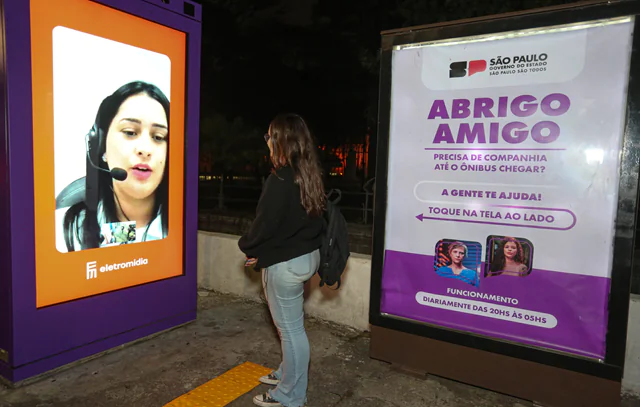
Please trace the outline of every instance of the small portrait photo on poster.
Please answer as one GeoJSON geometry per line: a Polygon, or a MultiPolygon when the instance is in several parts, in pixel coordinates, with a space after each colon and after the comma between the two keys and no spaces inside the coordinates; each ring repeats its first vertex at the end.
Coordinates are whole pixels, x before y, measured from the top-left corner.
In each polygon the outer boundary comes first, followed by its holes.
{"type": "Polygon", "coordinates": [[[168,183],[169,165],[171,60],[165,55],[57,25],[53,30],[53,55],[54,183],[56,206],[55,215],[56,249],[62,253],[146,242],[166,238],[168,233],[168,183]]]}
{"type": "Polygon", "coordinates": [[[506,236],[492,236],[487,237],[487,258],[484,273],[484,277],[505,276],[525,277],[531,274],[533,262],[533,254],[534,250],[533,245],[529,240],[521,238],[517,238],[506,236]]]}
{"type": "Polygon", "coordinates": [[[482,246],[479,242],[474,242],[446,239],[442,239],[436,245],[435,252],[434,269],[436,274],[441,277],[455,279],[475,287],[479,287],[480,281],[479,277],[482,254],[482,246]]]}
{"type": "Polygon", "coordinates": [[[101,226],[100,243],[100,247],[107,247],[131,243],[135,242],[136,238],[136,227],[135,222],[113,222],[115,223],[103,224],[101,226]]]}

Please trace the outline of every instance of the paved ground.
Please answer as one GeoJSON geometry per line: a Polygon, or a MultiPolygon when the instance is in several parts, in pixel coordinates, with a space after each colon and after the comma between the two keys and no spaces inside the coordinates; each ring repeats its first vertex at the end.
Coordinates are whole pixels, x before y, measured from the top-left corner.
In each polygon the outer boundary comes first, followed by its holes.
{"type": "MultiPolygon", "coordinates": [[[[270,367],[277,366],[280,356],[279,343],[265,305],[212,293],[200,299],[200,312],[196,322],[69,369],[27,386],[12,390],[0,386],[0,407],[161,407],[175,398],[242,363],[248,361],[270,367]]],[[[419,379],[391,370],[387,364],[372,360],[368,357],[369,343],[368,335],[309,319],[307,328],[312,350],[308,407],[423,407],[427,406],[450,407],[526,407],[532,404],[502,395],[438,378],[419,379]]],[[[230,404],[231,407],[252,406],[251,398],[256,393],[266,390],[267,386],[261,386],[230,404]]],[[[625,400],[623,407],[640,406],[639,400],[625,400]]]]}

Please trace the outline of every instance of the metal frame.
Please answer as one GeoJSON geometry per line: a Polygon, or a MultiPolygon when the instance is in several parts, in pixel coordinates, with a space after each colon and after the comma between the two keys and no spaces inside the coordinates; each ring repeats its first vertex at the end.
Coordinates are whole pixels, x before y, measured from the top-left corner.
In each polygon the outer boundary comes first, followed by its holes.
{"type": "Polygon", "coordinates": [[[29,0],[0,0],[2,32],[2,53],[0,61],[0,72],[3,115],[0,131],[0,262],[0,349],[7,351],[6,362],[0,356],[0,375],[10,383],[15,383],[123,344],[195,320],[197,308],[197,211],[199,119],[200,101],[201,5],[188,0],[174,0],[166,4],[164,0],[89,0],[186,33],[185,131],[183,275],[176,277],[80,299],[36,310],[35,294],[33,143],[32,128],[30,5],[29,0]]]}
{"type": "Polygon", "coordinates": [[[633,74],[640,71],[640,20],[635,21],[632,53],[631,57],[626,120],[621,160],[618,208],[615,226],[613,271],[611,281],[606,357],[602,364],[596,361],[452,330],[436,326],[385,317],[380,312],[380,304],[385,241],[384,240],[387,205],[389,136],[391,88],[392,48],[398,45],[560,25],[600,19],[640,15],[640,0],[617,0],[579,3],[518,13],[514,13],[383,32],[382,38],[378,139],[373,247],[370,307],[370,324],[381,327],[538,363],[616,381],[621,381],[624,368],[633,256],[634,248],[636,214],[638,209],[638,191],[640,143],[640,77],[633,74]]]}

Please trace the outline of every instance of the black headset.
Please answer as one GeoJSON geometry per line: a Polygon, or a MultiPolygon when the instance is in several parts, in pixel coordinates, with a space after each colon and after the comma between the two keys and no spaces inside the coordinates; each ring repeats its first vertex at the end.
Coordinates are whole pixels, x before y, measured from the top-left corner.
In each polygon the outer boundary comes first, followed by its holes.
{"type": "MultiPolygon", "coordinates": [[[[100,127],[100,114],[98,113],[95,121],[91,129],[85,137],[85,146],[88,166],[108,173],[115,179],[119,181],[124,181],[127,177],[127,172],[123,168],[115,167],[110,170],[102,168],[96,165],[93,160],[92,155],[96,155],[100,150],[100,148],[105,141],[104,136],[104,132],[100,127]]],[[[95,157],[97,161],[100,157],[95,157]]]]}
{"type": "Polygon", "coordinates": [[[79,202],[84,201],[89,208],[96,208],[98,197],[98,171],[108,172],[113,178],[119,181],[124,181],[127,177],[127,172],[121,168],[115,167],[110,170],[95,165],[95,161],[99,160],[98,154],[102,145],[105,141],[104,132],[100,127],[100,116],[99,112],[91,129],[85,136],[86,172],[87,175],[74,181],[63,189],[56,198],[56,209],[72,206],[79,202]]]}

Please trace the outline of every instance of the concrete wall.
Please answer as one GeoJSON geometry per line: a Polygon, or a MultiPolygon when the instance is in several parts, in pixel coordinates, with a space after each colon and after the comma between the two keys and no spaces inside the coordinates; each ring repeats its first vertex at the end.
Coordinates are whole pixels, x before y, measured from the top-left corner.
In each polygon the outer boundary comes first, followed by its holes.
{"type": "MultiPolygon", "coordinates": [[[[355,328],[359,330],[368,330],[369,291],[370,287],[370,256],[352,254],[344,273],[340,289],[319,287],[319,278],[316,274],[306,288],[305,312],[309,315],[355,328]]],[[[257,300],[263,298],[260,273],[243,266],[245,256],[238,248],[238,236],[200,231],[198,239],[198,287],[223,293],[229,293],[257,300]]]]}
{"type": "MultiPolygon", "coordinates": [[[[325,287],[320,288],[317,274],[307,286],[305,311],[309,315],[364,331],[369,330],[368,317],[370,281],[370,256],[352,254],[343,276],[343,284],[338,291],[325,287]]],[[[200,288],[237,295],[256,300],[262,300],[262,291],[260,274],[243,266],[245,257],[237,247],[238,236],[199,231],[198,240],[198,283],[200,288]]],[[[634,296],[631,305],[627,359],[623,384],[624,391],[634,395],[640,395],[640,298],[634,296]]]]}
{"type": "Polygon", "coordinates": [[[625,391],[640,397],[640,296],[632,296],[628,330],[628,335],[627,350],[623,383],[623,388],[625,391]]]}

